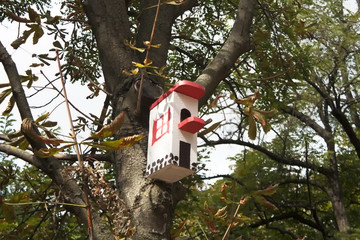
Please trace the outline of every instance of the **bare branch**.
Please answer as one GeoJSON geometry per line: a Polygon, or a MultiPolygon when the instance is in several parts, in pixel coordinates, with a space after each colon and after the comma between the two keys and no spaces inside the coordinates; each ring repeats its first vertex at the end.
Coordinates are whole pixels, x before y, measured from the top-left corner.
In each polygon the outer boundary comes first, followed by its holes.
{"type": "Polygon", "coordinates": [[[303,161],[289,157],[285,157],[271,151],[261,146],[248,142],[237,139],[238,140],[230,139],[220,139],[216,141],[209,141],[203,137],[202,138],[205,142],[207,144],[211,146],[215,145],[228,144],[235,144],[249,147],[262,153],[266,155],[276,162],[282,163],[287,165],[303,167],[305,168],[309,168],[320,173],[326,175],[324,176],[329,176],[332,172],[332,171],[324,167],[319,166],[315,164],[303,162],[303,161]]]}
{"type": "Polygon", "coordinates": [[[33,165],[38,168],[40,169],[42,165],[41,161],[33,155],[25,151],[14,147],[7,144],[0,143],[0,151],[25,161],[26,162],[33,165]]]}
{"type": "Polygon", "coordinates": [[[305,124],[310,127],[322,137],[325,141],[329,141],[333,137],[331,132],[326,131],[326,130],[309,117],[306,115],[300,112],[294,108],[289,106],[286,106],[281,109],[282,111],[295,117],[305,124]]]}

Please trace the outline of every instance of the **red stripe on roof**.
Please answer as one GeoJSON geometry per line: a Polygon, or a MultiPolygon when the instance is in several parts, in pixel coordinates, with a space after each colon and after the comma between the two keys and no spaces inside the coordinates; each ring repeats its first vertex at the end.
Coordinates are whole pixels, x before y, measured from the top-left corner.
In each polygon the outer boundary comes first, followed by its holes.
{"type": "Polygon", "coordinates": [[[160,97],[151,105],[150,110],[154,108],[156,106],[173,92],[178,92],[193,98],[196,99],[200,99],[205,93],[205,88],[201,85],[194,82],[189,81],[185,80],[183,80],[177,83],[170,89],[160,97]]]}

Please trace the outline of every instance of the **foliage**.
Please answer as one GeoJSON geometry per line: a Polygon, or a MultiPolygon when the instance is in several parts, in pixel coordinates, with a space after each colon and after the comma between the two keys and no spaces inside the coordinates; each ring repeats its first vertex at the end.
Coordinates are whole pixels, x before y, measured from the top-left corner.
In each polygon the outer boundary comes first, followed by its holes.
{"type": "MultiPolygon", "coordinates": [[[[244,146],[244,150],[233,157],[235,168],[230,175],[217,176],[222,178],[209,187],[199,180],[200,176],[180,182],[188,189],[187,199],[179,203],[173,222],[172,239],[303,239],[309,237],[319,239],[345,238],[356,239],[359,234],[359,159],[360,155],[359,80],[359,12],[348,12],[341,1],[303,0],[281,1],[262,1],[257,1],[257,11],[253,22],[251,51],[236,61],[227,76],[213,94],[213,99],[201,111],[204,117],[223,116],[222,121],[217,121],[198,134],[206,145],[235,144],[244,146]],[[257,121],[264,131],[258,131],[257,121]]],[[[165,86],[180,79],[196,79],[218,52],[230,33],[238,1],[212,0],[200,3],[174,20],[166,66],[158,66],[146,54],[150,51],[162,50],[165,46],[149,41],[136,42],[140,17],[155,9],[155,5],[143,9],[139,1],[126,1],[129,16],[130,36],[123,42],[123,47],[141,56],[128,62],[131,67],[121,71],[130,83],[136,78],[149,75],[163,78],[165,86]]],[[[97,81],[102,76],[98,46],[81,1],[73,0],[62,3],[60,16],[53,16],[47,9],[49,1],[21,1],[0,5],[0,20],[7,19],[21,23],[23,30],[12,45],[15,49],[31,39],[34,45],[47,33],[53,36],[53,48],[48,52],[35,54],[36,59],[31,68],[45,67],[55,60],[54,51],[58,51],[63,62],[60,73],[71,82],[87,83],[93,94],[89,97],[96,97],[103,88],[97,81]]],[[[59,200],[60,191],[48,177],[31,166],[15,167],[14,160],[1,154],[0,181],[0,232],[7,238],[14,239],[21,234],[25,238],[85,239],[86,232],[65,204],[51,204],[59,200]]],[[[0,104],[8,100],[8,105],[0,122],[1,133],[9,136],[12,145],[24,150],[29,146],[29,140],[48,145],[34,152],[38,157],[49,158],[75,145],[76,141],[66,139],[52,129],[57,125],[44,114],[34,121],[25,117],[21,131],[15,132],[12,127],[11,111],[15,105],[13,89],[7,84],[1,84],[0,104]],[[41,129],[40,135],[33,127],[41,129]]],[[[89,153],[112,151],[131,146],[140,141],[143,136],[126,128],[122,137],[116,140],[112,138],[124,124],[124,112],[116,116],[115,103],[112,101],[113,122],[102,124],[109,113],[106,109],[102,117],[78,118],[78,127],[83,129],[95,118],[99,127],[80,144],[90,147],[89,153]]],[[[91,192],[100,205],[107,205],[101,195],[103,191],[119,199],[106,180],[114,180],[114,170],[108,163],[103,166],[105,175],[97,182],[99,172],[92,172],[95,192],[91,192]]],[[[109,228],[118,217],[110,212],[122,207],[109,204],[101,210],[109,228]]],[[[20,79],[30,89],[38,77],[29,68],[20,79]]],[[[77,181],[82,182],[78,168],[74,171],[70,163],[62,163],[77,181]]],[[[162,1],[161,4],[179,6],[187,1],[162,1]]],[[[108,98],[123,97],[122,93],[108,94],[108,98]]],[[[207,158],[209,148],[205,148],[200,155],[207,158]]]]}

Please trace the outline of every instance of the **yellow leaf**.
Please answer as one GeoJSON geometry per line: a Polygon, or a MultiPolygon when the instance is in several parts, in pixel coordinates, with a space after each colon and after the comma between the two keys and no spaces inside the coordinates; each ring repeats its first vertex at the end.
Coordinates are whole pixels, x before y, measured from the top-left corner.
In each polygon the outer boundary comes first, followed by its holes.
{"type": "Polygon", "coordinates": [[[143,44],[148,47],[156,48],[160,48],[161,46],[161,44],[150,44],[150,41],[144,41],[143,44]]]}
{"type": "Polygon", "coordinates": [[[144,52],[146,50],[145,48],[141,48],[135,47],[136,42],[132,43],[127,40],[126,41],[125,39],[124,44],[132,49],[140,52],[144,52]]]}
{"type": "Polygon", "coordinates": [[[203,136],[213,131],[219,127],[222,121],[218,121],[220,122],[217,122],[212,125],[208,128],[204,130],[199,133],[198,132],[198,136],[203,136]]]}

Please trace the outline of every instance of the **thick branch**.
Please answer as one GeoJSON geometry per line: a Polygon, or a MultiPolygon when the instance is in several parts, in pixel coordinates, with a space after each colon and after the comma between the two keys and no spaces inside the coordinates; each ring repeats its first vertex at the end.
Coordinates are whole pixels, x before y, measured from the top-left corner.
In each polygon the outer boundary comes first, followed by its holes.
{"type": "Polygon", "coordinates": [[[322,190],[323,192],[328,193],[326,188],[322,185],[317,182],[311,181],[307,181],[307,179],[286,179],[281,181],[280,180],[279,185],[280,185],[292,183],[295,184],[309,184],[318,188],[322,190]]]}
{"type": "Polygon", "coordinates": [[[304,218],[296,212],[288,212],[290,213],[286,213],[279,215],[266,219],[259,221],[250,225],[249,226],[249,227],[254,228],[271,223],[276,221],[281,220],[292,218],[304,224],[316,229],[320,231],[322,231],[322,230],[316,223],[304,218]]]}
{"type": "Polygon", "coordinates": [[[40,160],[33,155],[25,151],[14,147],[7,144],[0,143],[0,152],[7,153],[5,154],[11,155],[15,157],[25,161],[26,162],[33,165],[38,168],[41,168],[42,164],[40,160]]]}
{"type": "Polygon", "coordinates": [[[127,13],[127,8],[124,1],[119,1],[105,0],[101,1],[93,0],[84,1],[84,8],[96,39],[103,71],[105,77],[106,89],[108,92],[113,93],[115,87],[119,84],[119,80],[124,77],[121,71],[131,69],[134,54],[129,47],[125,46],[124,41],[126,40],[130,40],[130,26],[127,13]]]}
{"type": "Polygon", "coordinates": [[[250,50],[250,29],[252,22],[252,18],[255,6],[256,1],[252,0],[240,0],[238,7],[238,11],[232,31],[225,43],[219,52],[213,60],[203,71],[201,75],[197,78],[196,82],[205,87],[206,91],[204,97],[200,99],[199,106],[200,107],[205,104],[207,100],[211,97],[219,83],[226,77],[231,73],[229,72],[240,55],[250,50]]]}
{"type": "Polygon", "coordinates": [[[281,109],[282,111],[295,117],[305,124],[305,125],[310,127],[311,128],[316,132],[326,141],[327,141],[331,140],[333,136],[332,136],[331,132],[329,132],[318,124],[308,116],[307,116],[294,108],[289,106],[286,106],[281,109]]]}
{"type": "Polygon", "coordinates": [[[27,101],[26,96],[23,89],[20,81],[20,77],[18,73],[17,68],[11,57],[0,41],[0,61],[3,65],[9,80],[14,98],[16,103],[22,119],[27,118],[33,119],[29,105],[27,101]]]}

